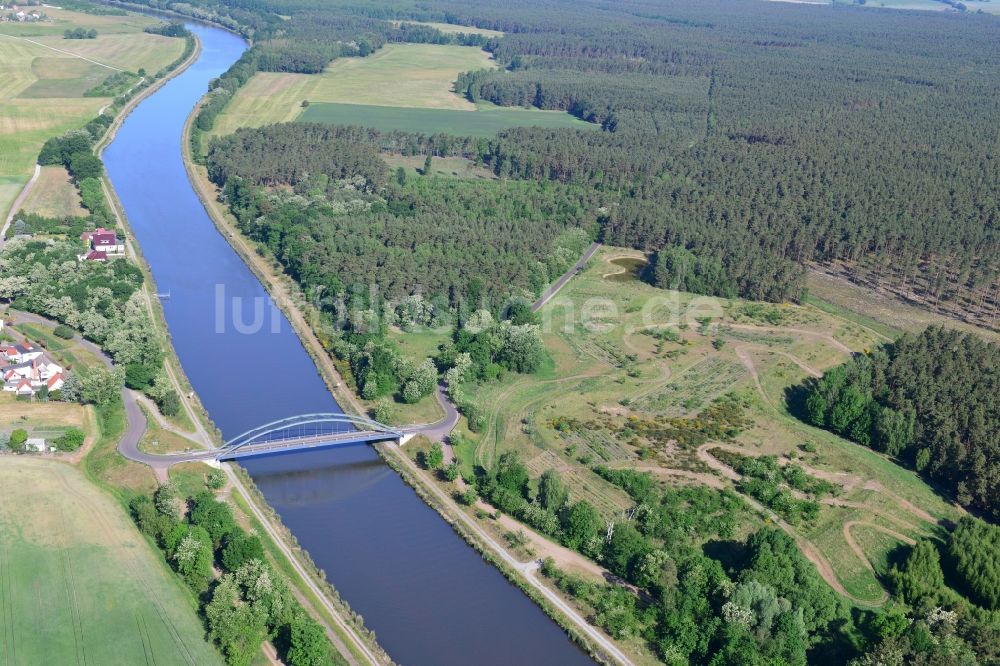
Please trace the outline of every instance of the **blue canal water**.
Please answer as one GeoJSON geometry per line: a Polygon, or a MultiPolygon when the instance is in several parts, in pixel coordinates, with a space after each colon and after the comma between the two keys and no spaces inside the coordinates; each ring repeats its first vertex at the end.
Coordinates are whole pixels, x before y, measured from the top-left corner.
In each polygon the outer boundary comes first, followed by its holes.
{"type": "MultiPolygon", "coordinates": [[[[450,527],[365,445],[272,457],[244,462],[261,491],[345,599],[359,612],[395,661],[407,665],[592,664],[535,605],[451,531],[450,527]]],[[[302,413],[340,411],[287,320],[272,304],[263,287],[215,228],[189,182],[181,158],[181,138],[184,121],[213,78],[224,72],[247,47],[240,38],[215,28],[191,24],[204,47],[198,61],[142,103],[129,116],[103,155],[108,172],[161,293],[172,340],[185,370],[206,409],[227,438],[269,421],[302,413]]]]}

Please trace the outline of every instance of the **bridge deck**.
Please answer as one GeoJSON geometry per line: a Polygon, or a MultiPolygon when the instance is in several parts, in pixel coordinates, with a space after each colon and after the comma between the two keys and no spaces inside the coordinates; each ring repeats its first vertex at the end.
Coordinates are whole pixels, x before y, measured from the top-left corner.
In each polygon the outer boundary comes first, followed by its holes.
{"type": "Polygon", "coordinates": [[[211,457],[216,458],[221,461],[257,456],[272,455],[294,451],[325,448],[378,441],[393,440],[400,438],[397,434],[378,431],[353,431],[344,433],[317,435],[244,445],[230,450],[216,450],[211,457]]]}

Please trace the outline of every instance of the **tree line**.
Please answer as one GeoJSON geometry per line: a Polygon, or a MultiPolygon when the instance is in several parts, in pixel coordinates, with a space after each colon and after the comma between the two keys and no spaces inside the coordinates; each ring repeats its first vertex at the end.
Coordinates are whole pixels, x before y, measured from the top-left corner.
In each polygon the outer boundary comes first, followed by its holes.
{"type": "Polygon", "coordinates": [[[855,357],[825,373],[822,378],[808,381],[796,397],[804,417],[810,422],[893,457],[945,487],[962,504],[982,512],[994,521],[1000,520],[1000,508],[995,501],[1000,494],[1000,405],[996,404],[1000,389],[1000,348],[973,335],[932,326],[918,335],[908,334],[882,348],[855,357]]]}
{"type": "MultiPolygon", "coordinates": [[[[266,560],[263,546],[258,537],[248,533],[238,525],[229,506],[217,500],[210,490],[203,490],[191,497],[182,497],[172,484],[164,484],[151,495],[140,494],[130,500],[129,507],[137,527],[155,542],[167,562],[196,595],[211,638],[231,666],[249,666],[258,655],[264,640],[272,641],[284,663],[294,666],[329,666],[346,663],[333,649],[322,627],[307,614],[288,587],[284,577],[273,570],[266,560]]],[[[221,472],[215,471],[206,480],[217,488],[225,482],[221,472]]]]}

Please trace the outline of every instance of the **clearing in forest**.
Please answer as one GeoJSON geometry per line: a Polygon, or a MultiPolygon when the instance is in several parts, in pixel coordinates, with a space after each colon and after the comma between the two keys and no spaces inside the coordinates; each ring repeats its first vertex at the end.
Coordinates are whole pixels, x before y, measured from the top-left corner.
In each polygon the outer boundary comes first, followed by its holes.
{"type": "Polygon", "coordinates": [[[193,603],[174,575],[137,532],[119,504],[87,482],[77,468],[50,460],[22,456],[6,458],[0,468],[0,606],[3,610],[0,649],[2,663],[93,664],[217,664],[222,660],[203,638],[204,631],[193,609],[193,603]]]}
{"type": "Polygon", "coordinates": [[[488,38],[497,37],[502,37],[504,33],[500,31],[482,28],[446,23],[415,21],[393,21],[394,25],[399,25],[405,23],[426,26],[436,29],[445,34],[470,34],[481,35],[488,38]]]}

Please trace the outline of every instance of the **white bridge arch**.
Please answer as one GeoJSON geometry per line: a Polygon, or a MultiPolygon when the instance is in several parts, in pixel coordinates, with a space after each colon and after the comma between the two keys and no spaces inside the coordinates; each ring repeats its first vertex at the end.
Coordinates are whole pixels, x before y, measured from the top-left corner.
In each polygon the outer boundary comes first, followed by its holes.
{"type": "Polygon", "coordinates": [[[404,430],[388,426],[366,417],[340,413],[315,413],[298,415],[277,420],[254,428],[232,438],[223,446],[212,451],[213,457],[219,460],[223,460],[296,450],[388,440],[401,441],[406,435],[404,430]]]}

